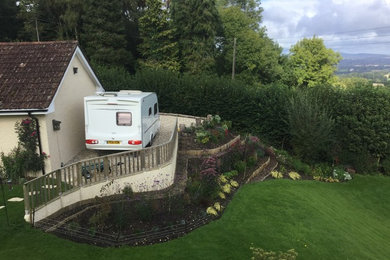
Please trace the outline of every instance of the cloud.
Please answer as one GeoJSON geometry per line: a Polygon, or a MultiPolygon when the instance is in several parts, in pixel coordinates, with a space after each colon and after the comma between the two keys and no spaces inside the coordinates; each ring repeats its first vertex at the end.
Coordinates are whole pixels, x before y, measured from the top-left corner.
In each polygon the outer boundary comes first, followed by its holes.
{"type": "Polygon", "coordinates": [[[263,16],[263,24],[266,26],[269,36],[279,42],[281,46],[288,49],[292,45],[304,37],[311,37],[315,35],[322,37],[327,45],[334,48],[342,51],[353,52],[367,51],[367,48],[372,52],[386,51],[386,46],[380,43],[390,43],[390,0],[336,0],[328,1],[314,0],[300,1],[294,0],[290,1],[286,0],[264,0],[261,5],[264,9],[263,16]]]}

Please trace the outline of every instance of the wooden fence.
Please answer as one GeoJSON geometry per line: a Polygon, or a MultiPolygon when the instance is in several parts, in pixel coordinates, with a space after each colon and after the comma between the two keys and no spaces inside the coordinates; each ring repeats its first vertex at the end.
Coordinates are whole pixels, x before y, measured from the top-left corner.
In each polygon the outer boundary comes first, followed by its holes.
{"type": "Polygon", "coordinates": [[[72,192],[77,190],[84,185],[89,185],[105,181],[109,179],[114,179],[118,177],[155,169],[170,161],[172,158],[176,143],[178,125],[177,127],[177,119],[169,141],[163,144],[136,151],[128,151],[80,161],[48,173],[25,183],[23,188],[24,192],[25,206],[26,214],[30,214],[30,223],[34,223],[33,214],[37,209],[58,198],[63,194],[72,192]]]}

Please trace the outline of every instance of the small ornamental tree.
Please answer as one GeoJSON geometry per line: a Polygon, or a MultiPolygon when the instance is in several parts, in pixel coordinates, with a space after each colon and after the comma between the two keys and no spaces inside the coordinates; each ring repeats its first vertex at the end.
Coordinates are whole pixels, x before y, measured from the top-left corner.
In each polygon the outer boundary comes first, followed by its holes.
{"type": "Polygon", "coordinates": [[[45,153],[39,154],[37,149],[38,143],[38,139],[37,126],[35,121],[30,119],[25,119],[15,124],[15,131],[18,135],[18,146],[12,150],[10,154],[6,155],[3,153],[1,153],[1,158],[4,168],[6,175],[11,179],[16,179],[21,177],[25,177],[26,173],[30,171],[37,171],[41,170],[44,166],[44,159],[47,157],[45,153]]]}
{"type": "Polygon", "coordinates": [[[38,144],[38,139],[37,126],[35,120],[25,119],[20,122],[21,123],[17,122],[15,126],[15,130],[18,135],[18,141],[19,139],[18,147],[19,145],[24,153],[25,167],[25,171],[37,171],[41,170],[44,166],[44,160],[46,156],[46,153],[39,154],[37,150],[38,144]]]}

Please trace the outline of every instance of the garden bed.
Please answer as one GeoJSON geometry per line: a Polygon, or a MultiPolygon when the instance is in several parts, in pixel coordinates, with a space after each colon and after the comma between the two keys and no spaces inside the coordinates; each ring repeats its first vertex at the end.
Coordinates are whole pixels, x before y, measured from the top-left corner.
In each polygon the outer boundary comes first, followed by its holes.
{"type": "MultiPolygon", "coordinates": [[[[72,240],[101,246],[144,245],[167,241],[183,235],[202,225],[206,224],[222,215],[224,209],[240,186],[244,184],[256,169],[263,168],[269,160],[258,138],[250,136],[241,141],[239,136],[235,137],[223,127],[224,131],[219,130],[220,136],[210,138],[218,141],[218,146],[208,145],[203,142],[198,142],[190,135],[184,137],[186,145],[179,148],[180,152],[195,148],[203,151],[210,147],[219,152],[211,155],[200,154],[195,156],[179,155],[178,164],[184,159],[186,166],[183,173],[177,173],[174,186],[166,190],[154,193],[133,193],[129,186],[114,196],[106,197],[102,194],[89,204],[75,208],[51,219],[37,223],[40,227],[59,236],[72,240]],[[181,192],[177,193],[176,187],[178,182],[182,182],[181,192]]],[[[216,124],[206,129],[211,133],[220,126],[216,124]]],[[[183,134],[179,138],[179,143],[183,144],[183,134]]]]}

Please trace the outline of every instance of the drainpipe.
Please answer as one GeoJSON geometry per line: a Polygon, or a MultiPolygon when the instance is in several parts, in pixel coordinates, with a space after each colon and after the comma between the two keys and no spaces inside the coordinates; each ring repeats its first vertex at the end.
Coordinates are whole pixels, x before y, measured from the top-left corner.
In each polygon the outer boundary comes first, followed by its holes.
{"type": "MultiPolygon", "coordinates": [[[[35,120],[36,124],[36,128],[38,140],[39,155],[41,155],[43,154],[42,147],[40,131],[40,127],[38,118],[34,117],[31,112],[28,112],[29,117],[34,120],[35,120]]],[[[43,160],[42,170],[42,174],[45,175],[45,165],[43,160]]]]}

